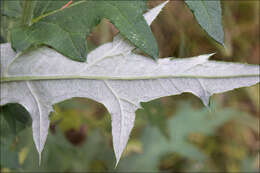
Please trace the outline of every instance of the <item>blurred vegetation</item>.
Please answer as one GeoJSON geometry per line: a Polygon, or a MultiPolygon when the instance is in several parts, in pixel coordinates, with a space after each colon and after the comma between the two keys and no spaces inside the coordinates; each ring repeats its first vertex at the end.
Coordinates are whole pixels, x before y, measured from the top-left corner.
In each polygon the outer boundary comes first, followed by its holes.
{"type": "MultiPolygon", "coordinates": [[[[112,147],[111,124],[110,116],[104,106],[91,100],[80,98],[74,98],[54,105],[54,111],[50,116],[51,121],[49,133],[42,156],[41,166],[38,165],[38,155],[32,140],[31,121],[30,117],[24,108],[16,104],[9,104],[2,107],[0,116],[1,122],[0,128],[1,132],[0,140],[1,146],[1,172],[35,172],[39,171],[66,172],[78,172],[95,171],[99,172],[112,171],[122,172],[127,171],[138,171],[155,172],[159,171],[180,172],[202,171],[233,172],[259,172],[259,151],[260,147],[259,128],[259,84],[253,87],[239,89],[212,97],[210,108],[205,108],[199,99],[190,94],[162,98],[146,103],[141,103],[144,109],[136,111],[136,122],[124,154],[116,169],[115,167],[115,159],[112,147]]],[[[152,25],[152,30],[158,42],[161,58],[170,56],[177,58],[188,57],[206,53],[216,52],[212,59],[224,61],[241,62],[255,64],[260,64],[259,43],[259,1],[222,1],[223,19],[223,25],[225,32],[225,47],[220,46],[206,34],[196,22],[191,13],[182,1],[171,1],[152,25]]],[[[86,40],[92,44],[93,48],[99,45],[112,40],[117,31],[107,20],[103,20],[86,40]]],[[[148,5],[150,8],[160,3],[159,1],[149,1],[148,5]]],[[[1,38],[4,38],[5,29],[1,28],[1,38]]]]}

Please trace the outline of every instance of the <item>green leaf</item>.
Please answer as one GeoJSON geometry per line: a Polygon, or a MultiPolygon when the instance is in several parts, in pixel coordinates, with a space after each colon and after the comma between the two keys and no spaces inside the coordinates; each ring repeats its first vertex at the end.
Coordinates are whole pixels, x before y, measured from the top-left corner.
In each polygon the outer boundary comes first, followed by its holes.
{"type": "Polygon", "coordinates": [[[11,28],[17,24],[20,17],[21,11],[20,1],[19,0],[15,1],[3,0],[1,1],[0,12],[1,16],[0,17],[1,24],[0,35],[0,41],[1,43],[10,42],[10,28],[11,28]]]}
{"type": "Polygon", "coordinates": [[[1,3],[1,12],[0,10],[1,15],[3,15],[11,17],[20,17],[22,9],[21,8],[21,1],[19,0],[9,1],[11,0],[2,0],[1,3]]]}
{"type": "Polygon", "coordinates": [[[4,118],[8,125],[8,129],[2,129],[6,136],[7,135],[11,135],[5,132],[9,131],[15,136],[20,132],[26,128],[31,126],[31,123],[32,121],[29,114],[21,105],[17,104],[8,104],[2,107],[1,108],[1,112],[0,116],[1,116],[4,118]]]}
{"type": "Polygon", "coordinates": [[[204,30],[215,40],[221,44],[224,45],[224,34],[221,21],[222,19],[221,9],[221,5],[219,0],[212,1],[204,0],[195,0],[197,1],[191,0],[185,0],[185,2],[190,10],[192,11],[197,21],[204,30]]]}
{"type": "Polygon", "coordinates": [[[152,33],[143,16],[144,5],[145,1],[97,1],[77,1],[73,3],[68,7],[62,10],[61,7],[65,4],[64,1],[38,1],[35,8],[31,26],[27,27],[18,27],[13,29],[11,36],[12,47],[18,51],[22,51],[32,46],[41,45],[49,45],[64,55],[74,60],[81,61],[85,61],[89,50],[88,46],[86,42],[86,37],[91,31],[100,21],[101,19],[106,18],[110,20],[116,27],[124,37],[125,37],[147,54],[154,58],[158,57],[158,50],[155,38],[153,37],[152,33]]]}

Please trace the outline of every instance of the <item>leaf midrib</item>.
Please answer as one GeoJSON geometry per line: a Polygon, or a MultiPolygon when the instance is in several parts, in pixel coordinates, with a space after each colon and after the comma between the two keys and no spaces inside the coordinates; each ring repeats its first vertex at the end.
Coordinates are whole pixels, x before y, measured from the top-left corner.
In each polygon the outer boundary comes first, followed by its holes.
{"type": "MultiPolygon", "coordinates": [[[[28,88],[31,93],[33,99],[34,99],[37,106],[37,107],[39,114],[39,122],[40,126],[38,127],[39,129],[39,136],[42,136],[42,129],[41,131],[42,127],[41,129],[42,119],[42,113],[39,99],[37,95],[33,89],[30,82],[28,80],[26,83],[28,88]]],[[[40,146],[41,149],[42,143],[41,145],[41,140],[39,137],[38,142],[40,146]]],[[[39,160],[41,160],[40,158],[39,160]]]]}
{"type": "Polygon", "coordinates": [[[259,74],[236,75],[218,76],[211,76],[203,75],[205,76],[185,75],[173,75],[151,76],[132,76],[128,77],[112,76],[103,76],[101,75],[97,76],[93,76],[73,75],[68,75],[44,76],[17,76],[1,77],[0,79],[1,83],[12,82],[23,81],[27,81],[46,80],[70,80],[77,79],[96,80],[145,80],[156,79],[175,78],[197,78],[214,79],[233,78],[238,78],[255,77],[259,77],[259,74]]]}

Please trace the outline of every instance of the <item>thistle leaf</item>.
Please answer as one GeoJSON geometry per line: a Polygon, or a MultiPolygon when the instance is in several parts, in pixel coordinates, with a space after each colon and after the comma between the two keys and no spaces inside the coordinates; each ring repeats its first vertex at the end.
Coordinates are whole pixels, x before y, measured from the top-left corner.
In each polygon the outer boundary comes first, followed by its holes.
{"type": "MultiPolygon", "coordinates": [[[[46,47],[39,48],[36,50],[19,55],[12,50],[10,44],[1,44],[1,105],[12,102],[19,103],[24,106],[31,115],[33,122],[33,135],[37,150],[41,154],[47,137],[49,124],[48,116],[52,110],[52,105],[58,102],[74,97],[84,97],[92,99],[103,104],[109,112],[112,118],[112,125],[113,145],[117,162],[117,164],[125,147],[134,124],[136,110],[141,107],[139,102],[145,102],[156,99],[161,97],[180,94],[184,92],[190,92],[197,96],[207,105],[209,98],[212,94],[228,91],[237,88],[250,86],[259,83],[259,66],[233,63],[210,61],[208,60],[211,55],[203,55],[191,58],[179,59],[171,60],[170,58],[160,59],[156,62],[151,59],[144,56],[135,54],[131,51],[134,47],[119,35],[112,42],[105,44],[90,52],[88,56],[88,63],[82,63],[70,60],[54,50],[46,47]]],[[[157,16],[161,9],[149,11],[147,16],[157,16]]]]}

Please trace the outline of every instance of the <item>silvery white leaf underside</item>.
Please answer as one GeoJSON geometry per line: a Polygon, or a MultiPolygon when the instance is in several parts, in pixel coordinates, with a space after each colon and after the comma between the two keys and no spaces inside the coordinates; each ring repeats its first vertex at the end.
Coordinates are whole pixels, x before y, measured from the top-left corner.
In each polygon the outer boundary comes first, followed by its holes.
{"type": "MultiPolygon", "coordinates": [[[[145,102],[162,97],[167,96],[180,94],[184,92],[190,92],[197,96],[207,105],[209,98],[212,94],[219,93],[231,90],[235,88],[251,86],[259,82],[259,66],[233,63],[210,61],[208,59],[211,55],[206,55],[190,58],[172,60],[169,58],[159,59],[157,62],[147,57],[132,53],[134,47],[119,35],[117,35],[113,42],[105,44],[92,51],[88,56],[88,63],[81,63],[73,61],[69,59],[49,48],[43,47],[27,53],[21,54],[16,54],[11,48],[10,44],[5,44],[1,45],[1,105],[12,102],[19,103],[25,107],[31,115],[33,122],[33,136],[38,152],[41,153],[47,137],[49,124],[48,116],[52,110],[52,105],[61,101],[74,97],[84,97],[89,98],[101,103],[106,107],[110,114],[112,119],[112,130],[114,151],[118,162],[125,147],[134,124],[135,116],[135,112],[140,106],[139,102],[145,102]]],[[[167,1],[144,15],[149,25],[158,14],[167,1]]]]}

